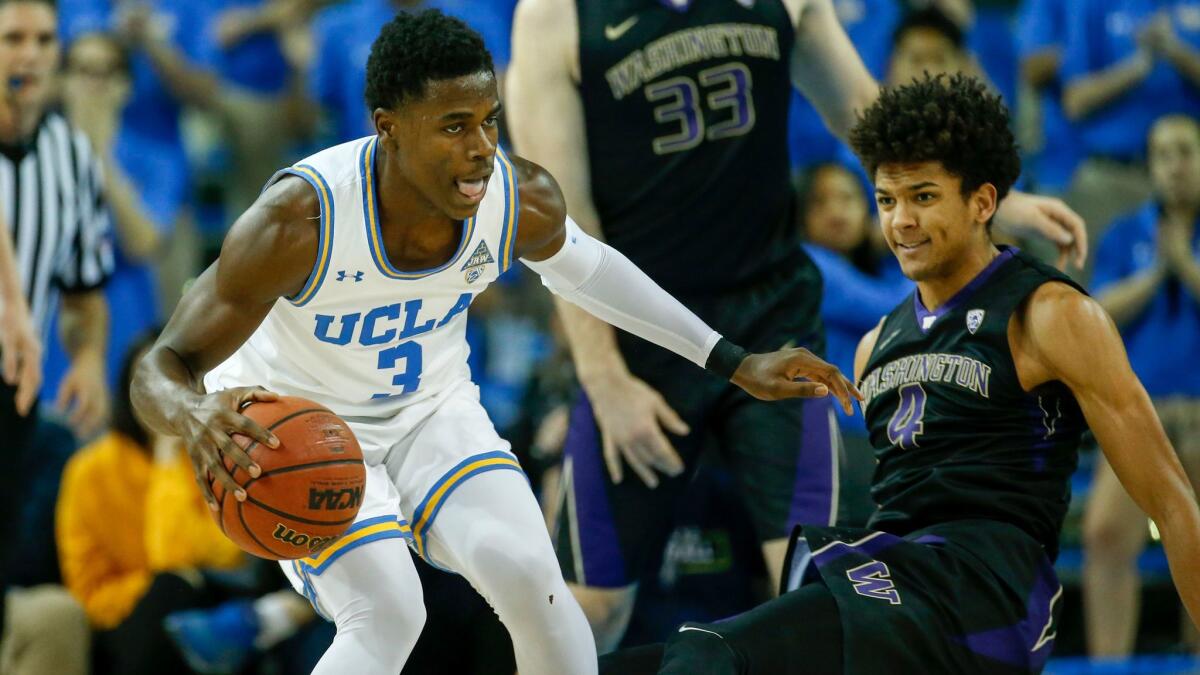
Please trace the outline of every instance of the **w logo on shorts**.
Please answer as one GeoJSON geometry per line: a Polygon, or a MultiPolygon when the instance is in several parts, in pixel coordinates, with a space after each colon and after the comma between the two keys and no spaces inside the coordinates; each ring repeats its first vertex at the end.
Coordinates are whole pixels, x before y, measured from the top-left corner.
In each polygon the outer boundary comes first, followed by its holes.
{"type": "Polygon", "coordinates": [[[878,561],[873,561],[846,571],[846,575],[853,584],[855,592],[866,597],[888,601],[892,605],[901,604],[901,599],[895,585],[891,579],[890,571],[885,563],[878,561]]]}

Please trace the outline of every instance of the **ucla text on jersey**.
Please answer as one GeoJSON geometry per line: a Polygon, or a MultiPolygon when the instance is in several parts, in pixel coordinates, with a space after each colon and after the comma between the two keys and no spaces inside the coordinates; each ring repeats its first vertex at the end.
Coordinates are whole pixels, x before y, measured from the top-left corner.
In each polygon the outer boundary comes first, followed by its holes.
{"type": "Polygon", "coordinates": [[[463,221],[460,245],[449,259],[435,268],[411,271],[394,268],[383,246],[377,189],[376,137],[369,137],[330,148],[278,173],[268,185],[285,175],[299,176],[316,191],[321,211],[317,260],[305,285],[297,295],[278,301],[252,336],[234,355],[210,374],[209,380],[219,388],[252,384],[325,402],[337,415],[374,416],[433,395],[469,378],[465,332],[467,310],[473,298],[511,266],[516,235],[518,204],[516,178],[511,161],[498,149],[496,165],[476,215],[463,221]]]}

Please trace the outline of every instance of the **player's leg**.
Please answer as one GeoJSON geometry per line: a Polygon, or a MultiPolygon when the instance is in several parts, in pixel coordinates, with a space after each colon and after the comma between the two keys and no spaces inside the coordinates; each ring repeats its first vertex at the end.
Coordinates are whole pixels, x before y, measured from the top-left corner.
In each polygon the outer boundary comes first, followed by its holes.
{"type": "Polygon", "coordinates": [[[671,438],[689,466],[688,470],[676,477],[661,476],[658,488],[650,489],[630,471],[619,485],[612,482],[602,455],[600,434],[588,401],[582,395],[572,410],[565,445],[558,516],[554,534],[559,563],[571,591],[582,607],[594,634],[599,652],[604,653],[616,648],[624,634],[631,617],[637,591],[636,580],[648,557],[661,548],[670,529],[672,506],[682,493],[692,472],[701,429],[696,427],[688,439],[671,438]]]}
{"type": "Polygon", "coordinates": [[[1135,642],[1140,606],[1140,581],[1136,565],[1137,557],[1144,548],[1147,534],[1147,519],[1126,492],[1101,454],[1097,461],[1091,492],[1083,520],[1083,533],[1085,552],[1083,575],[1083,591],[1088,651],[1092,657],[1120,657],[1130,654],[1135,642]]]}
{"type": "MultiPolygon", "coordinates": [[[[512,637],[518,669],[524,675],[555,675],[567,673],[583,675],[596,672],[596,646],[583,613],[564,582],[538,506],[523,472],[503,469],[464,474],[459,481],[443,483],[444,491],[435,490],[425,509],[434,519],[423,526],[420,516],[413,516],[421,532],[421,539],[428,560],[464,575],[495,610],[512,637]]],[[[515,463],[503,468],[516,469],[515,463]]]]}
{"type": "MultiPolygon", "coordinates": [[[[798,524],[827,526],[835,523],[838,511],[838,463],[841,441],[831,399],[794,400],[777,402],[762,402],[739,390],[730,390],[722,400],[716,417],[719,445],[729,456],[759,538],[773,591],[777,590],[792,528],[798,524]]],[[[731,338],[757,353],[801,345],[822,356],[825,350],[824,330],[820,318],[820,275],[814,264],[806,260],[798,260],[752,289],[721,302],[721,312],[729,314],[723,322],[739,328],[731,338]]]]}
{"type": "MultiPolygon", "coordinates": [[[[322,675],[340,675],[354,673],[395,675],[402,668],[415,644],[425,620],[425,611],[421,586],[407,543],[412,538],[408,524],[400,518],[399,496],[384,466],[368,464],[363,500],[357,520],[339,539],[315,556],[296,561],[282,561],[281,566],[295,590],[305,596],[321,616],[335,624],[337,631],[333,642],[313,672],[322,675]]],[[[366,443],[374,445],[369,429],[360,426],[354,430],[366,443]]]]}
{"type": "Polygon", "coordinates": [[[601,656],[599,660],[599,671],[601,675],[640,675],[644,674],[648,675],[657,673],[666,647],[665,643],[653,643],[629,648],[624,648],[601,656]]]}
{"type": "Polygon", "coordinates": [[[390,675],[400,672],[415,644],[425,620],[425,611],[420,582],[412,562],[406,541],[401,538],[390,538],[370,542],[346,551],[318,575],[305,570],[289,572],[289,577],[300,577],[302,586],[319,613],[336,625],[336,637],[313,671],[315,675],[343,675],[347,673],[390,675]]]}
{"type": "MultiPolygon", "coordinates": [[[[699,672],[714,675],[769,674],[773,675],[810,674],[835,675],[843,671],[843,637],[838,607],[828,588],[820,583],[811,583],[728,620],[709,624],[685,624],[669,638],[657,673],[675,675],[694,675],[699,672]]],[[[611,673],[629,672],[615,669],[611,673]]]]}
{"type": "Polygon", "coordinates": [[[763,402],[738,393],[727,406],[720,432],[723,447],[728,451],[756,531],[760,539],[772,590],[778,589],[790,533],[795,525],[833,525],[837,516],[839,434],[831,402],[827,398],[803,401],[763,402]]]}

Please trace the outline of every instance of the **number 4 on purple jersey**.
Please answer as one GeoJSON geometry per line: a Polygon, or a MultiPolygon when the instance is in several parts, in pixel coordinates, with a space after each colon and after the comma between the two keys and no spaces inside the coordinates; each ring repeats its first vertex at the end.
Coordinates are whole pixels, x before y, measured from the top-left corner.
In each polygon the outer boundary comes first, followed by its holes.
{"type": "Polygon", "coordinates": [[[908,383],[899,389],[900,402],[888,425],[888,437],[890,442],[906,450],[919,446],[917,439],[924,431],[923,417],[925,413],[926,399],[926,393],[920,383],[908,383]]]}

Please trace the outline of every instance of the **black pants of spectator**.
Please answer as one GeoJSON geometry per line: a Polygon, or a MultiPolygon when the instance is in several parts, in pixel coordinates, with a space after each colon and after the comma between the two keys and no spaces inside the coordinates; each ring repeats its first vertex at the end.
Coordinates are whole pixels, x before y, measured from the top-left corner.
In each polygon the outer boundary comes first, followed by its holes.
{"type": "Polygon", "coordinates": [[[714,624],[686,624],[664,644],[652,645],[617,651],[600,658],[600,675],[761,675],[834,675],[843,672],[843,641],[838,608],[828,588],[819,583],[813,583],[779,597],[731,619],[714,624]]]}
{"type": "MultiPolygon", "coordinates": [[[[24,417],[17,413],[15,402],[15,388],[0,381],[0,445],[3,449],[3,467],[0,471],[0,542],[17,542],[22,520],[22,510],[26,488],[29,483],[28,469],[32,466],[32,458],[37,415],[37,405],[24,417]]],[[[3,634],[4,600],[9,583],[13,553],[20,548],[16,546],[2,546],[0,550],[0,634],[3,634]]]]}
{"type": "Polygon", "coordinates": [[[164,618],[174,611],[210,606],[217,601],[212,590],[202,584],[198,587],[181,577],[170,573],[161,573],[154,578],[150,586],[131,614],[118,626],[111,630],[96,632],[94,639],[94,672],[98,675],[151,675],[187,673],[191,671],[163,627],[164,618]]]}

